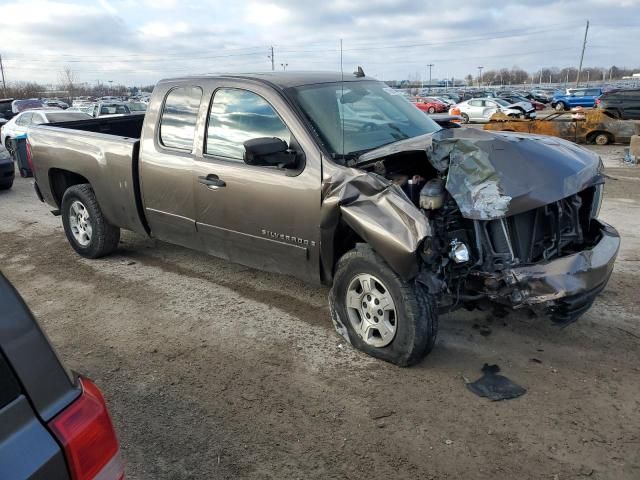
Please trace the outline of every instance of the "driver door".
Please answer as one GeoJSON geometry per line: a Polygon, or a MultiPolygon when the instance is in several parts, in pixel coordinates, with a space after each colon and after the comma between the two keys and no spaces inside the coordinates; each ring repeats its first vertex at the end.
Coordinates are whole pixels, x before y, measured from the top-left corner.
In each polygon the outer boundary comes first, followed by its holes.
{"type": "Polygon", "coordinates": [[[312,143],[303,141],[306,135],[301,126],[289,127],[297,122],[286,103],[269,88],[254,84],[248,85],[229,83],[213,89],[208,110],[201,151],[196,156],[193,172],[196,225],[202,248],[209,253],[238,263],[263,270],[288,274],[307,280],[319,280],[319,249],[320,243],[319,220],[321,200],[321,177],[319,157],[310,151],[312,143]],[[276,137],[283,140],[298,153],[298,164],[293,168],[284,169],[277,166],[248,165],[244,161],[244,141],[263,137],[276,137]]]}

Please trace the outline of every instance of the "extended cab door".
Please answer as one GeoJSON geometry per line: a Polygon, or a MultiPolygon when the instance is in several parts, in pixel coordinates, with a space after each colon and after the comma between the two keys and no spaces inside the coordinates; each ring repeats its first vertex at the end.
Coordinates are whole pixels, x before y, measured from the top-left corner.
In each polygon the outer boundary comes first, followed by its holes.
{"type": "Polygon", "coordinates": [[[203,249],[214,255],[258,269],[288,274],[310,281],[319,281],[319,261],[321,186],[321,164],[319,149],[285,99],[274,89],[258,82],[229,80],[228,82],[215,81],[207,94],[208,109],[204,113],[200,150],[195,159],[193,179],[196,225],[203,249]],[[285,141],[299,155],[296,167],[287,169],[276,166],[247,165],[243,160],[245,141],[262,137],[276,137],[285,141]]]}
{"type": "Polygon", "coordinates": [[[154,95],[158,101],[153,102],[146,118],[157,120],[145,121],[141,140],[140,167],[140,180],[145,216],[153,236],[161,240],[194,248],[199,248],[199,241],[196,234],[194,196],[192,181],[195,152],[196,126],[203,96],[202,87],[189,83],[164,83],[157,86],[154,95]]]}

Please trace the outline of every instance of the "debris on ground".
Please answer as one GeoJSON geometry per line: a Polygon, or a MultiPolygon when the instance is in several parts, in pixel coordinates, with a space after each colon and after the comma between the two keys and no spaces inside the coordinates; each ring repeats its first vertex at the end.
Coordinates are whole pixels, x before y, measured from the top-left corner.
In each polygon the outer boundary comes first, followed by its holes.
{"type": "Polygon", "coordinates": [[[374,408],[370,409],[369,413],[369,417],[374,420],[376,420],[389,417],[396,413],[395,412],[395,411],[388,409],[374,407],[374,408]]]}
{"type": "Polygon", "coordinates": [[[488,398],[493,401],[505,400],[519,397],[526,393],[526,389],[514,383],[506,377],[498,374],[501,368],[497,365],[489,365],[485,363],[481,370],[484,375],[479,379],[474,382],[467,383],[467,388],[479,396],[488,398]]]}

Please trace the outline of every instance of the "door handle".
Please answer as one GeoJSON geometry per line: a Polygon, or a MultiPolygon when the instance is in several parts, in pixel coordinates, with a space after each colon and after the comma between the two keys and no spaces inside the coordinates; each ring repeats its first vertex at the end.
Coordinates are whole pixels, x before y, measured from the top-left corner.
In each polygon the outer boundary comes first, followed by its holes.
{"type": "Polygon", "coordinates": [[[205,185],[210,189],[214,190],[226,186],[226,183],[222,180],[215,174],[210,174],[206,176],[198,176],[198,182],[205,185]]]}

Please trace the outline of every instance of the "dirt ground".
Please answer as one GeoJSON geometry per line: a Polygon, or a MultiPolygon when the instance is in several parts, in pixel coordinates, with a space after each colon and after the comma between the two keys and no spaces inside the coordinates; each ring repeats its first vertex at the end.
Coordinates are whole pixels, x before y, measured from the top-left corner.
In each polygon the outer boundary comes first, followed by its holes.
{"type": "Polygon", "coordinates": [[[105,394],[120,440],[129,479],[573,479],[639,479],[640,473],[640,316],[637,287],[640,283],[640,167],[622,166],[622,146],[598,147],[610,176],[601,217],[619,228],[624,240],[613,277],[591,311],[577,323],[561,330],[547,320],[514,313],[501,320],[483,312],[457,312],[442,318],[436,350],[418,366],[403,370],[355,351],[333,332],[327,307],[327,289],[308,286],[290,278],[256,271],[167,244],[124,232],[119,253],[98,261],[83,260],[67,245],[60,222],[36,197],[29,180],[17,179],[13,190],[0,193],[0,268],[19,290],[44,327],[68,367],[94,378],[105,394]],[[473,395],[465,386],[465,379],[478,379],[483,363],[497,363],[505,375],[529,390],[523,397],[496,403],[473,395]]]}

